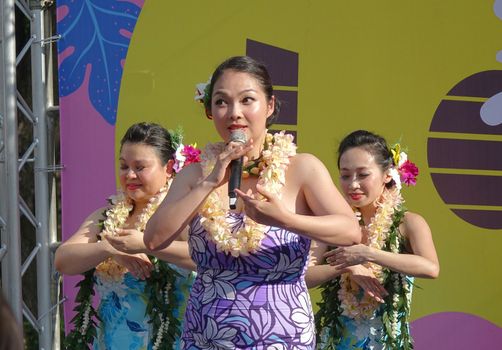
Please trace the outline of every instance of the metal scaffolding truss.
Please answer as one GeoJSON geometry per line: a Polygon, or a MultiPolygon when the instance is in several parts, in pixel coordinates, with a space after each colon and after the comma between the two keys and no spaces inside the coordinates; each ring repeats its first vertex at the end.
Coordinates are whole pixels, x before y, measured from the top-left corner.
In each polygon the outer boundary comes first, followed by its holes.
{"type": "Polygon", "coordinates": [[[0,203],[0,262],[2,270],[2,289],[20,325],[24,317],[39,334],[39,349],[59,349],[58,336],[58,305],[57,300],[58,282],[52,266],[51,249],[57,242],[55,200],[53,176],[54,166],[54,152],[48,144],[51,136],[51,129],[48,124],[48,108],[52,108],[52,96],[51,92],[53,72],[48,61],[50,43],[54,38],[45,35],[49,32],[46,22],[47,18],[46,10],[52,1],[2,0],[0,11],[1,25],[0,32],[0,203]],[[23,300],[22,287],[22,277],[31,264],[36,264],[37,278],[37,298],[38,310],[32,311],[23,300]],[[20,93],[15,82],[19,64],[29,53],[31,57],[31,106],[26,102],[27,98],[20,93]],[[20,175],[26,164],[32,162],[35,198],[33,210],[20,195],[19,185],[20,175]],[[21,215],[27,218],[36,231],[36,243],[27,258],[22,262],[21,249],[21,215]],[[16,7],[30,25],[31,36],[16,56],[16,48],[15,15],[16,7]],[[31,144],[25,149],[19,151],[18,118],[25,118],[33,128],[31,144]]]}

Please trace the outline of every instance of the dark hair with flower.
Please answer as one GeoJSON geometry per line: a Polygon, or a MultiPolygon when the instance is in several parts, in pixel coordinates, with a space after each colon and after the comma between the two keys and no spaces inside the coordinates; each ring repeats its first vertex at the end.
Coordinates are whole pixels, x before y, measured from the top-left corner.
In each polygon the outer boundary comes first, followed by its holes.
{"type": "MultiPolygon", "coordinates": [[[[207,112],[211,110],[211,102],[213,87],[226,70],[231,70],[236,72],[247,73],[257,80],[257,81],[262,88],[269,102],[274,96],[273,86],[272,81],[266,66],[262,63],[251,57],[247,56],[235,56],[229,58],[220,64],[215,70],[207,83],[201,83],[196,85],[197,90],[195,99],[203,103],[207,112]]],[[[280,101],[275,97],[274,110],[271,116],[267,119],[266,126],[269,127],[277,118],[279,114],[281,105],[280,101]]]]}
{"type": "Polygon", "coordinates": [[[401,190],[401,184],[404,183],[408,186],[416,184],[417,178],[419,171],[417,166],[412,162],[408,160],[407,153],[403,151],[399,142],[389,148],[385,139],[379,135],[365,130],[356,130],[345,137],[341,142],[338,149],[338,168],[340,165],[340,159],[343,153],[350,149],[357,147],[362,147],[374,156],[376,162],[383,171],[389,171],[393,180],[386,185],[387,188],[396,187],[401,190]]]}
{"type": "MultiPolygon", "coordinates": [[[[165,262],[160,260],[153,256],[149,256],[153,266],[150,276],[146,280],[145,291],[147,303],[146,308],[146,314],[153,329],[152,335],[153,349],[172,349],[181,332],[179,319],[174,316],[174,310],[178,309],[182,300],[173,287],[179,274],[165,262]]],[[[164,165],[171,159],[175,159],[175,172],[179,171],[185,166],[191,163],[200,161],[200,152],[195,145],[183,146],[183,131],[181,127],[168,131],[160,125],[152,123],[139,123],[131,125],[121,140],[121,147],[126,143],[142,143],[153,147],[164,165]],[[178,159],[178,153],[184,156],[183,160],[178,159]]],[[[105,271],[115,263],[109,258],[96,267],[89,270],[82,274],[85,278],[76,285],[79,289],[76,299],[75,315],[71,322],[74,328],[64,339],[64,349],[78,350],[89,349],[97,335],[96,329],[102,321],[93,305],[94,287],[96,280],[95,273],[105,271]]],[[[99,222],[100,230],[97,240],[101,240],[101,235],[123,226],[133,207],[130,199],[122,193],[108,199],[109,206],[103,211],[103,220],[99,222]],[[121,217],[109,223],[110,218],[121,217]]],[[[163,187],[151,200],[140,216],[140,220],[136,222],[135,227],[138,231],[143,231],[147,221],[155,211],[167,192],[167,187],[163,187]]],[[[122,267],[114,270],[121,275],[128,271],[122,267]]]]}

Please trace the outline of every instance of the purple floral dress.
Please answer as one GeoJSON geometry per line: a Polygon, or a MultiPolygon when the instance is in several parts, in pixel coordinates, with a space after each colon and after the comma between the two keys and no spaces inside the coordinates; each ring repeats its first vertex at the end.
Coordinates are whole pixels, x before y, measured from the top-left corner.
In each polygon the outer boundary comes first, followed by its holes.
{"type": "MultiPolygon", "coordinates": [[[[267,226],[260,250],[253,254],[236,258],[216,250],[215,244],[207,239],[207,233],[200,223],[198,215],[192,222],[189,242],[191,255],[197,266],[197,277],[192,287],[186,311],[182,343],[182,349],[315,349],[314,325],[311,304],[304,277],[309,254],[310,240],[287,230],[267,226]]],[[[238,230],[244,221],[242,215],[230,213],[227,219],[233,230],[238,230]]]]}

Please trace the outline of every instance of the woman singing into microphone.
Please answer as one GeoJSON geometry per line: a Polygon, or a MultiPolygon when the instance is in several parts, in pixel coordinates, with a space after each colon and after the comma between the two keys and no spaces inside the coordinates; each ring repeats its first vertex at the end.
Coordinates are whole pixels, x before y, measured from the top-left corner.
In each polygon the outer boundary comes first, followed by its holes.
{"type": "Polygon", "coordinates": [[[279,110],[279,103],[273,93],[272,83],[266,68],[251,57],[231,57],[222,63],[213,74],[210,83],[201,94],[207,117],[211,119],[223,142],[208,145],[203,152],[201,163],[190,165],[178,174],[166,198],[147,225],[144,240],[150,250],[162,249],[171,243],[186,225],[190,225],[189,242],[191,257],[196,262],[198,274],[191,291],[186,313],[182,340],[184,349],[230,349],[243,348],[264,349],[315,348],[314,324],[310,301],[304,277],[311,239],[339,246],[349,245],[360,241],[361,235],[357,222],[350,208],[336,189],[326,168],[317,158],[309,154],[297,154],[293,136],[283,132],[272,135],[266,132],[279,110]],[[241,189],[234,190],[238,196],[235,210],[230,210],[228,193],[229,163],[244,156],[241,189]],[[237,129],[246,135],[246,143],[230,139],[237,129]]]}

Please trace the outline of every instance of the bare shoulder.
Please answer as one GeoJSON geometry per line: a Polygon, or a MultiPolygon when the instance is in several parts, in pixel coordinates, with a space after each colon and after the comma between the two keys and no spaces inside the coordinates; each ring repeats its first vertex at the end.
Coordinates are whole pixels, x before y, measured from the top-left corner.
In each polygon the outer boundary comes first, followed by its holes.
{"type": "Polygon", "coordinates": [[[405,214],[400,228],[403,234],[408,235],[419,234],[424,232],[430,234],[430,229],[428,224],[424,218],[420,215],[416,213],[412,212],[406,212],[405,214]]]}
{"type": "Polygon", "coordinates": [[[100,222],[106,219],[106,211],[110,208],[108,207],[103,207],[96,210],[89,215],[83,222],[80,227],[80,228],[85,227],[92,225],[99,225],[100,222]]]}
{"type": "Polygon", "coordinates": [[[311,154],[307,153],[299,153],[290,158],[290,167],[296,172],[304,174],[309,174],[316,173],[320,171],[327,172],[325,165],[315,156],[311,154]]]}
{"type": "Polygon", "coordinates": [[[89,218],[93,220],[98,220],[98,221],[102,220],[106,218],[106,211],[111,208],[111,204],[110,206],[102,207],[96,210],[92,213],[90,214],[89,218]]]}
{"type": "Polygon", "coordinates": [[[409,212],[406,212],[403,219],[403,223],[406,225],[419,225],[423,224],[427,225],[427,223],[425,219],[420,215],[416,213],[407,211],[409,212]]]}
{"type": "Polygon", "coordinates": [[[297,162],[306,163],[310,163],[314,164],[317,163],[322,164],[322,163],[315,155],[308,153],[297,153],[296,155],[290,158],[290,160],[292,164],[297,162]]]}
{"type": "Polygon", "coordinates": [[[96,210],[87,217],[82,223],[78,229],[65,243],[95,242],[100,231],[100,224],[105,218],[105,213],[108,207],[103,207],[96,210]]]}

